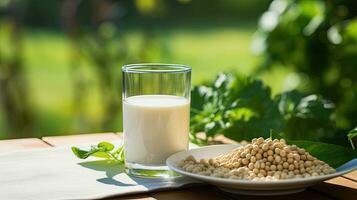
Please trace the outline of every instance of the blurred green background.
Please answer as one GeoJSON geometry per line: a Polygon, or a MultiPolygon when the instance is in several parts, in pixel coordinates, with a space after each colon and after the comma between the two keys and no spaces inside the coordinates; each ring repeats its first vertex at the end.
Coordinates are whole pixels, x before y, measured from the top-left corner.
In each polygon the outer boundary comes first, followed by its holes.
{"type": "Polygon", "coordinates": [[[94,132],[121,131],[121,100],[120,69],[123,64],[152,62],[185,64],[193,67],[193,84],[197,85],[211,80],[221,71],[234,72],[261,78],[265,84],[271,86],[272,94],[297,89],[306,93],[318,93],[337,104],[336,118],[337,125],[341,131],[352,129],[357,124],[356,105],[357,47],[356,2],[340,0],[318,0],[304,1],[282,0],[224,0],[220,1],[178,0],[167,1],[161,0],[46,0],[0,0],[0,138],[36,137],[94,132]]]}

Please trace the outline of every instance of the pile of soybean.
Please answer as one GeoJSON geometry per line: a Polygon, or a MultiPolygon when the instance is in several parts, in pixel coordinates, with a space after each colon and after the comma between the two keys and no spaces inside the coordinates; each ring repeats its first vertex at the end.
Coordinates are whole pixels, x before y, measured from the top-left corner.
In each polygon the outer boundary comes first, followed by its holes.
{"type": "Polygon", "coordinates": [[[258,180],[265,181],[299,178],[303,178],[334,173],[336,171],[327,164],[320,160],[319,160],[312,156],[302,148],[300,148],[295,145],[287,145],[285,139],[265,139],[261,137],[259,138],[255,138],[250,142],[252,143],[235,149],[230,153],[213,158],[207,159],[196,160],[193,156],[189,156],[179,163],[179,167],[186,171],[203,175],[223,178],[258,181],[258,180]]]}

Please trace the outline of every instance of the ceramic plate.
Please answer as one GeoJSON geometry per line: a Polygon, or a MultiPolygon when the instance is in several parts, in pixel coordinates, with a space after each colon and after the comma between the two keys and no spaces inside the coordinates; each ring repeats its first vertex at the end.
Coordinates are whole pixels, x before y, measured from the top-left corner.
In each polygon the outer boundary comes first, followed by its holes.
{"type": "Polygon", "coordinates": [[[336,169],[336,173],[327,175],[305,178],[299,178],[276,181],[268,181],[270,182],[262,181],[238,180],[213,177],[195,174],[183,170],[182,168],[178,167],[178,163],[183,159],[192,154],[197,159],[206,158],[210,158],[227,153],[240,146],[238,145],[214,145],[180,152],[174,154],[169,157],[166,162],[168,167],[172,170],[183,175],[209,183],[217,186],[223,190],[230,192],[252,195],[276,195],[287,194],[302,191],[307,187],[315,184],[347,173],[357,169],[357,159],[352,160],[336,169]]]}

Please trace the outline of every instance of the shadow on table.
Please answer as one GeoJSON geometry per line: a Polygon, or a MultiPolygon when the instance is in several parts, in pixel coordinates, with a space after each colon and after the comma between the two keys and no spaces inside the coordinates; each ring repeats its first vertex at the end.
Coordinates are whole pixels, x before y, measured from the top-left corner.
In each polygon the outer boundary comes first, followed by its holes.
{"type": "Polygon", "coordinates": [[[106,177],[98,179],[97,181],[104,184],[113,185],[123,187],[136,186],[140,185],[145,187],[149,189],[155,188],[159,188],[163,186],[169,187],[172,186],[177,186],[177,184],[184,185],[190,183],[194,185],[198,183],[187,177],[180,177],[168,179],[166,178],[141,178],[137,177],[129,176],[125,173],[125,169],[124,164],[109,160],[99,160],[97,161],[90,161],[79,163],[77,163],[81,166],[92,170],[105,172],[106,177]],[[120,180],[121,179],[132,183],[127,183],[120,180]]]}
{"type": "Polygon", "coordinates": [[[91,169],[97,171],[105,171],[107,176],[109,177],[113,177],[118,174],[121,173],[123,173],[125,169],[124,164],[111,160],[99,160],[95,161],[90,161],[79,163],[77,163],[83,167],[91,169]]]}
{"type": "Polygon", "coordinates": [[[83,167],[97,171],[101,171],[105,172],[106,177],[104,178],[97,179],[97,181],[104,184],[120,186],[122,187],[129,186],[135,186],[138,184],[129,184],[121,182],[113,178],[115,176],[124,172],[125,169],[124,164],[116,162],[117,161],[107,160],[100,160],[96,161],[91,161],[79,163],[78,164],[83,167]]]}

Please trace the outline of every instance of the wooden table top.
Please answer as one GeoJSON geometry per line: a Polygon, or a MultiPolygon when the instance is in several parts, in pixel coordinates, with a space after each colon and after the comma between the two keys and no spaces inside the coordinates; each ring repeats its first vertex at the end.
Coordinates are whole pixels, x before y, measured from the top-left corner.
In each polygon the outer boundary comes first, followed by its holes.
{"type": "MultiPolygon", "coordinates": [[[[236,199],[263,199],[267,200],[272,199],[312,199],[316,200],[325,199],[349,199],[357,200],[357,169],[349,174],[329,180],[317,185],[308,188],[304,191],[299,193],[288,195],[265,197],[239,195],[226,193],[213,186],[200,186],[163,191],[152,192],[138,195],[131,195],[109,198],[111,200],[158,200],[172,200],[179,199],[190,200],[229,199],[227,200],[236,199]]],[[[99,134],[87,134],[63,136],[44,137],[40,139],[36,138],[16,139],[8,140],[0,140],[0,152],[10,152],[15,150],[24,149],[47,148],[58,146],[76,145],[82,143],[95,143],[103,141],[117,141],[122,139],[121,134],[109,133],[101,133],[99,134]]],[[[225,139],[221,139],[226,143],[225,139]]]]}

